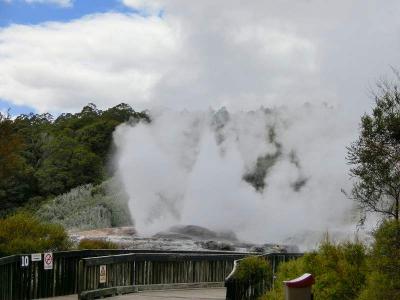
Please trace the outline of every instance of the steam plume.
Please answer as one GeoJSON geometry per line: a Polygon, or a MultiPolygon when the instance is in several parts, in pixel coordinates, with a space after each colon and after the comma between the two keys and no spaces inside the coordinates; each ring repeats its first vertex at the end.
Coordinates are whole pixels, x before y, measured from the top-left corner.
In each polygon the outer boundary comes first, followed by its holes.
{"type": "Polygon", "coordinates": [[[281,242],[304,233],[354,229],[355,211],[351,202],[339,191],[350,187],[345,159],[346,147],[357,135],[357,122],[348,117],[344,111],[326,106],[318,107],[305,105],[295,109],[278,108],[244,112],[229,112],[225,109],[194,112],[152,111],[152,124],[123,125],[118,128],[114,136],[117,149],[116,161],[119,175],[130,197],[130,208],[138,231],[143,234],[152,234],[178,224],[194,224],[217,230],[233,230],[241,239],[262,242],[270,241],[281,242]]]}

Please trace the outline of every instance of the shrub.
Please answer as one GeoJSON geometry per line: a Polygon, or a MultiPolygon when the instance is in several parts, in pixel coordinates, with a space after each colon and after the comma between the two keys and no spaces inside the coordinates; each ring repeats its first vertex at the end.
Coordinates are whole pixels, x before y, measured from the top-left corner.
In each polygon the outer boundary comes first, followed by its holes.
{"type": "Polygon", "coordinates": [[[251,256],[241,260],[238,266],[237,270],[235,274],[235,279],[245,282],[249,282],[256,283],[264,280],[271,283],[272,277],[272,270],[270,264],[266,260],[261,257],[257,256],[251,256]]]}
{"type": "Polygon", "coordinates": [[[274,282],[275,282],[274,288],[267,293],[268,294],[261,298],[267,300],[280,300],[284,299],[283,281],[293,279],[305,273],[304,258],[299,258],[297,259],[288,261],[279,265],[274,282]]]}
{"type": "Polygon", "coordinates": [[[110,241],[103,240],[83,239],[79,242],[78,249],[84,250],[82,249],[118,249],[118,245],[110,241]]]}
{"type": "Polygon", "coordinates": [[[314,275],[316,282],[313,287],[314,299],[319,300],[352,299],[356,299],[365,284],[366,276],[366,258],[365,247],[360,243],[352,243],[348,242],[337,245],[325,240],[321,245],[317,252],[309,253],[303,257],[293,261],[282,263],[279,267],[277,272],[275,289],[267,293],[264,299],[283,299],[283,281],[293,279],[305,273],[310,273],[314,275]]]}
{"type": "Polygon", "coordinates": [[[397,220],[384,221],[381,226],[375,231],[374,235],[375,241],[373,245],[369,262],[369,272],[367,282],[367,286],[360,296],[359,300],[385,299],[389,300],[394,299],[400,299],[400,225],[397,220]]]}
{"type": "Polygon", "coordinates": [[[22,253],[28,253],[65,250],[70,246],[68,235],[62,226],[42,222],[32,215],[26,212],[19,212],[4,219],[0,219],[0,256],[22,253]]]}
{"type": "Polygon", "coordinates": [[[111,227],[128,226],[132,225],[129,207],[128,206],[128,197],[118,181],[114,178],[108,180],[97,186],[90,184],[77,187],[64,194],[58,196],[44,204],[37,210],[36,214],[39,218],[52,223],[60,224],[68,229],[86,230],[90,229],[111,227]]]}

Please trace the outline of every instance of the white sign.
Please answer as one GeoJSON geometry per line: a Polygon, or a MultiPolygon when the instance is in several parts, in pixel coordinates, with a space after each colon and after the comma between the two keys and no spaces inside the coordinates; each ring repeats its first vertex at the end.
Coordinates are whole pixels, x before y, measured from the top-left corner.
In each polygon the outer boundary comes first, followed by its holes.
{"type": "Polygon", "coordinates": [[[31,261],[40,261],[42,260],[41,255],[41,253],[34,253],[36,254],[31,254],[31,261]]]}
{"type": "Polygon", "coordinates": [[[44,259],[43,257],[44,264],[44,268],[45,270],[49,270],[53,269],[53,253],[49,252],[50,253],[44,253],[44,259]]]}
{"type": "Polygon", "coordinates": [[[21,256],[21,267],[25,267],[24,268],[29,266],[29,256],[25,255],[21,256]]]}
{"type": "Polygon", "coordinates": [[[107,281],[107,270],[106,265],[100,265],[100,278],[99,283],[106,283],[107,281]]]}

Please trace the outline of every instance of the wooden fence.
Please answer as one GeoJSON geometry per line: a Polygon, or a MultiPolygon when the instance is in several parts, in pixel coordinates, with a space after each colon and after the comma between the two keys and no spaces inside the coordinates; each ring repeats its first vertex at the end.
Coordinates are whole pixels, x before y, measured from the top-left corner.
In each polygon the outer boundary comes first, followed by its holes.
{"type": "Polygon", "coordinates": [[[257,299],[267,291],[275,286],[274,277],[280,263],[299,258],[304,255],[301,253],[269,253],[271,254],[259,255],[262,257],[271,265],[273,277],[269,280],[262,279],[255,282],[249,281],[251,280],[245,281],[239,280],[235,277],[238,266],[240,265],[241,259],[235,261],[234,267],[231,273],[227,277],[225,281],[225,287],[227,288],[226,299],[229,300],[253,300],[257,299]]]}
{"type": "MultiPolygon", "coordinates": [[[[28,265],[23,266],[22,259],[25,255],[16,255],[0,258],[0,300],[15,300],[34,299],[58,296],[74,294],[78,293],[79,288],[80,276],[79,261],[85,258],[133,253],[141,253],[142,255],[159,253],[162,251],[142,250],[83,250],[79,251],[73,251],[57,252],[53,253],[53,269],[44,271],[43,256],[41,261],[32,261],[30,255],[27,255],[29,259],[28,265]]],[[[177,251],[169,251],[168,254],[181,253],[177,251]]],[[[188,251],[187,254],[195,254],[200,252],[188,251]]],[[[206,253],[227,253],[225,252],[203,252],[206,253]]],[[[86,274],[86,279],[91,276],[86,274]]]]}
{"type": "Polygon", "coordinates": [[[211,253],[196,253],[152,253],[136,253],[130,254],[109,256],[81,259],[79,267],[79,274],[81,275],[79,285],[79,295],[80,299],[92,299],[96,297],[101,297],[130,292],[142,289],[162,289],[174,287],[189,286],[213,285],[223,286],[226,277],[232,270],[235,260],[245,257],[248,254],[228,253],[221,254],[211,253]]]}

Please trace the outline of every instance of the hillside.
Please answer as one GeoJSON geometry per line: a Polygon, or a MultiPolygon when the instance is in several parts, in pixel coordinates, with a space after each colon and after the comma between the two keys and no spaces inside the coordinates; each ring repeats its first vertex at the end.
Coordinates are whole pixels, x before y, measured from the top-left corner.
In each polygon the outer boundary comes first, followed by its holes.
{"type": "Polygon", "coordinates": [[[66,193],[77,187],[90,184],[97,185],[111,176],[114,171],[108,162],[113,151],[112,138],[112,133],[117,126],[124,122],[136,123],[141,122],[150,122],[149,116],[144,112],[136,112],[128,105],[123,103],[103,111],[99,109],[93,104],[88,104],[78,114],[65,113],[55,117],[47,113],[39,114],[20,115],[14,118],[8,115],[0,114],[0,215],[5,215],[14,210],[24,206],[35,208],[45,201],[66,193]]]}

